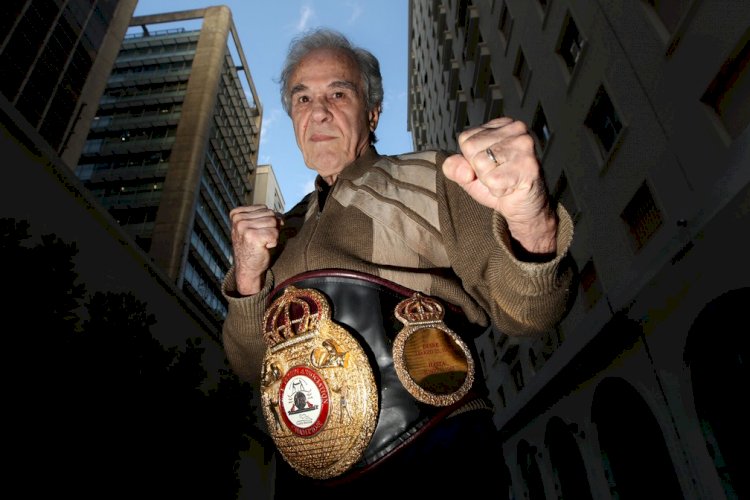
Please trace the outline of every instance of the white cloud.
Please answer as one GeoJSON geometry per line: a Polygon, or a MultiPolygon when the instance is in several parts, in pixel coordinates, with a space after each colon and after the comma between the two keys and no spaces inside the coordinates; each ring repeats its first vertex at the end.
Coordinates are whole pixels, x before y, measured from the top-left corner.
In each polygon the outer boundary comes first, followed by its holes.
{"type": "Polygon", "coordinates": [[[262,121],[260,139],[260,144],[266,144],[268,140],[269,135],[272,128],[279,118],[286,114],[279,108],[275,108],[270,110],[270,112],[265,113],[262,121]]]}
{"type": "Polygon", "coordinates": [[[363,8],[360,2],[347,2],[347,6],[351,8],[351,14],[347,22],[348,24],[352,24],[360,17],[363,12],[363,8]]]}
{"type": "Polygon", "coordinates": [[[299,31],[303,31],[307,29],[309,21],[315,14],[313,9],[309,5],[305,5],[301,7],[300,17],[295,28],[299,31]]]}

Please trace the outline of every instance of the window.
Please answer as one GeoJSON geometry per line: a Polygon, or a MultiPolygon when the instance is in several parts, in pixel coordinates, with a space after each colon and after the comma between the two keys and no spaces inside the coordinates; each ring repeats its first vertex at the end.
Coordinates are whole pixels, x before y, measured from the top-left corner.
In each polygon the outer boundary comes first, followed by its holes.
{"type": "Polygon", "coordinates": [[[533,348],[528,348],[528,355],[531,366],[536,373],[544,363],[540,363],[541,359],[533,348]]]}
{"type": "Polygon", "coordinates": [[[459,88],[460,74],[460,70],[459,63],[455,60],[451,62],[451,68],[449,74],[448,85],[448,89],[449,95],[451,99],[455,99],[457,95],[459,88]]]}
{"type": "Polygon", "coordinates": [[[442,48],[443,47],[441,54],[442,70],[450,70],[453,57],[453,35],[446,31],[441,39],[443,40],[442,48]]]}
{"type": "Polygon", "coordinates": [[[669,33],[675,33],[680,21],[689,7],[690,1],[688,0],[647,0],[647,2],[653,9],[669,33]]]}
{"type": "Polygon", "coordinates": [[[507,405],[505,394],[505,392],[503,387],[502,385],[498,387],[497,392],[499,404],[500,408],[505,408],[507,405]]]}
{"type": "Polygon", "coordinates": [[[543,17],[547,15],[551,1],[552,0],[535,0],[538,5],[538,9],[543,17]]]}
{"type": "Polygon", "coordinates": [[[494,83],[494,78],[492,78],[491,57],[491,53],[489,48],[484,42],[480,42],[478,49],[473,79],[473,85],[472,90],[475,91],[477,96],[485,96],[487,92],[489,84],[494,83]]]}
{"type": "Polygon", "coordinates": [[[593,103],[585,120],[585,124],[593,133],[596,138],[604,156],[612,150],[622,129],[622,123],[609,96],[603,86],[600,86],[593,103]]]}
{"type": "Polygon", "coordinates": [[[459,89],[456,105],[456,111],[454,127],[454,132],[458,134],[467,128],[470,124],[467,109],[467,97],[465,92],[459,89]]]}
{"type": "Polygon", "coordinates": [[[464,26],[465,32],[464,41],[463,45],[464,49],[463,55],[465,60],[474,59],[476,50],[478,44],[481,40],[481,35],[479,31],[479,12],[477,6],[470,6],[466,18],[464,26]]]}
{"type": "Polygon", "coordinates": [[[511,31],[512,23],[512,17],[511,17],[507,6],[505,2],[503,2],[500,8],[500,12],[498,25],[498,29],[504,37],[506,44],[509,40],[511,31]]]}
{"type": "Polygon", "coordinates": [[[581,35],[573,18],[568,13],[564,26],[564,30],[557,51],[565,63],[569,71],[572,72],[576,65],[579,59],[585,43],[585,41],[581,35]]]}
{"type": "Polygon", "coordinates": [[[517,391],[521,391],[524,386],[524,379],[522,367],[521,362],[517,360],[511,368],[511,373],[517,391]]]}
{"type": "Polygon", "coordinates": [[[580,274],[580,282],[583,293],[584,303],[587,309],[591,309],[596,304],[603,294],[601,286],[593,260],[592,258],[582,267],[580,274]]]}
{"type": "Polygon", "coordinates": [[[644,246],[663,223],[661,213],[657,206],[647,183],[645,181],[636,192],[621,214],[621,218],[624,220],[628,227],[636,248],[638,250],[644,246]]]}
{"type": "Polygon", "coordinates": [[[570,215],[574,223],[578,221],[579,212],[575,198],[568,183],[566,174],[563,170],[561,174],[554,191],[554,199],[566,209],[570,215]]]}
{"type": "Polygon", "coordinates": [[[712,108],[732,138],[737,138],[750,122],[750,78],[748,74],[748,64],[750,57],[750,31],[743,36],[744,43],[725,62],[716,76],[700,100],[712,108]]]}
{"type": "Polygon", "coordinates": [[[522,49],[519,47],[515,65],[514,66],[513,74],[517,81],[522,95],[524,94],[530,79],[531,73],[527,63],[522,49]]]}
{"type": "Polygon", "coordinates": [[[469,7],[469,0],[459,0],[459,3],[457,11],[457,24],[461,26],[465,25],[467,14],[467,10],[469,7]]]}
{"type": "Polygon", "coordinates": [[[503,95],[499,85],[495,83],[493,75],[491,75],[490,85],[488,87],[486,108],[485,109],[484,122],[488,122],[492,119],[503,116],[503,95]]]}
{"type": "Polygon", "coordinates": [[[532,123],[532,130],[536,138],[541,153],[545,152],[551,136],[551,131],[549,127],[547,119],[541,104],[538,104],[532,123]]]}

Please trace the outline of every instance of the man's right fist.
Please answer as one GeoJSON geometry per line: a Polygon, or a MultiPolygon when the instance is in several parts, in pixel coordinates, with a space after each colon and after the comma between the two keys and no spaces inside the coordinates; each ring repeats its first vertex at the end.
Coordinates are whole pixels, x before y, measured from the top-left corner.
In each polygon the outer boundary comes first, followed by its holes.
{"type": "Polygon", "coordinates": [[[281,216],[264,205],[240,206],[230,211],[235,272],[237,292],[242,295],[252,295],[259,292],[263,285],[263,277],[270,264],[270,249],[275,247],[278,243],[280,226],[284,224],[281,216]]]}

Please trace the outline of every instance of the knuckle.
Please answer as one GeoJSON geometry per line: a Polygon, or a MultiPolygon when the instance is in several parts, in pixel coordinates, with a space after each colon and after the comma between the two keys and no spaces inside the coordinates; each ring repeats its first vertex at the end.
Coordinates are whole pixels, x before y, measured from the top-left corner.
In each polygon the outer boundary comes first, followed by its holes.
{"type": "Polygon", "coordinates": [[[463,143],[470,137],[469,132],[468,130],[464,130],[458,134],[458,143],[461,144],[463,143]]]}
{"type": "Polygon", "coordinates": [[[528,134],[524,134],[516,137],[514,141],[517,147],[526,151],[532,151],[534,148],[534,140],[532,136],[528,134]]]}
{"type": "Polygon", "coordinates": [[[528,128],[525,122],[517,120],[509,124],[508,126],[512,132],[520,135],[528,133],[528,128]]]}

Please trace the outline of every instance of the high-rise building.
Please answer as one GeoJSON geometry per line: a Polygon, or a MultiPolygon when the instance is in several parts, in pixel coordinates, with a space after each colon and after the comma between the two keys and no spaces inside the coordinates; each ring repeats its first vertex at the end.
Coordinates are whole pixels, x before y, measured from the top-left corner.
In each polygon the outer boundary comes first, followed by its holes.
{"type": "MultiPolygon", "coordinates": [[[[179,491],[171,477],[185,477],[185,470],[199,471],[181,482],[182,491],[206,497],[196,485],[203,485],[212,492],[233,489],[232,445],[217,447],[207,443],[245,443],[250,433],[247,425],[233,426],[253,410],[249,393],[243,393],[226,375],[226,360],[217,323],[191,301],[103,208],[73,172],[84,142],[137,1],[133,0],[0,1],[0,153],[4,167],[0,172],[0,261],[4,290],[6,406],[17,409],[7,415],[6,453],[14,458],[6,474],[13,491],[34,491],[33,496],[72,495],[79,497],[107,496],[107,491],[179,491]],[[204,403],[230,383],[238,403],[213,424],[204,403]],[[66,456],[45,471],[40,481],[39,465],[60,452],[66,456]],[[227,463],[226,471],[209,472],[210,464],[227,463]],[[173,433],[186,448],[165,437],[173,433]]],[[[242,453],[246,464],[260,444],[251,439],[251,450],[242,453]]],[[[259,490],[254,483],[246,485],[254,494],[259,490]]]]}
{"type": "Polygon", "coordinates": [[[232,262],[229,211],[236,206],[247,203],[252,194],[251,175],[257,164],[262,110],[229,8],[223,6],[186,11],[134,17],[117,56],[75,173],[103,206],[183,291],[220,323],[226,312],[226,305],[220,291],[220,283],[232,262]]]}
{"type": "Polygon", "coordinates": [[[498,427],[499,489],[510,498],[741,498],[750,494],[746,449],[748,410],[741,404],[749,351],[742,307],[750,298],[750,267],[745,252],[750,200],[750,3],[734,1],[508,0],[410,0],[409,71],[409,125],[416,148],[455,148],[458,132],[504,114],[525,122],[536,139],[537,151],[550,192],[574,216],[575,236],[571,251],[581,273],[574,309],[555,330],[538,339],[511,340],[502,332],[490,330],[481,341],[480,357],[496,407],[495,422],[498,427]]]}
{"type": "Polygon", "coordinates": [[[72,168],[76,163],[96,108],[95,104],[101,94],[112,66],[113,61],[138,0],[104,0],[92,1],[74,0],[66,2],[48,0],[30,1],[4,1],[0,7],[0,66],[4,74],[0,81],[0,93],[6,101],[4,108],[16,110],[46,141],[52,151],[72,168]]]}

